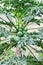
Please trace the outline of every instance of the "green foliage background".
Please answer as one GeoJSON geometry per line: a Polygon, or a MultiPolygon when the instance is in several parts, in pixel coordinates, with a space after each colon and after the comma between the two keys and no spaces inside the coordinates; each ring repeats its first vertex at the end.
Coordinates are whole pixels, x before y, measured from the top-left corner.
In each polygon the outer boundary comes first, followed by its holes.
{"type": "MultiPolygon", "coordinates": [[[[43,17],[42,19],[43,11],[43,3],[41,2],[37,2],[34,0],[0,0],[0,4],[4,5],[2,6],[0,6],[0,13],[2,13],[3,12],[6,16],[8,18],[9,22],[5,20],[1,17],[0,18],[1,19],[3,20],[1,21],[0,22],[0,58],[1,56],[0,61],[1,59],[0,64],[3,65],[29,65],[27,64],[31,65],[33,65],[29,63],[32,63],[37,65],[40,64],[43,65],[41,60],[40,62],[37,60],[38,61],[32,61],[31,58],[34,59],[30,56],[30,60],[28,60],[29,59],[28,56],[26,61],[26,57],[25,56],[21,57],[16,58],[18,57],[14,57],[14,54],[11,50],[12,47],[16,47],[17,45],[21,50],[21,47],[24,51],[25,47],[27,47],[28,44],[28,46],[32,45],[36,45],[41,47],[43,51],[43,40],[42,42],[43,38],[43,27],[39,28],[37,28],[39,32],[28,32],[30,29],[27,28],[28,24],[31,22],[38,24],[40,27],[40,23],[43,23],[43,17]],[[9,31],[5,28],[1,26],[2,25],[6,26],[10,28],[9,31]],[[12,19],[12,17],[16,19],[16,23],[15,25],[14,21],[10,20],[12,19]],[[35,19],[36,15],[37,16],[41,17],[41,19],[35,19]],[[1,40],[1,37],[4,37],[5,39],[6,40],[1,40]],[[39,63],[37,64],[36,62],[37,62],[39,63]]],[[[30,51],[31,53],[31,50],[30,51]]]]}

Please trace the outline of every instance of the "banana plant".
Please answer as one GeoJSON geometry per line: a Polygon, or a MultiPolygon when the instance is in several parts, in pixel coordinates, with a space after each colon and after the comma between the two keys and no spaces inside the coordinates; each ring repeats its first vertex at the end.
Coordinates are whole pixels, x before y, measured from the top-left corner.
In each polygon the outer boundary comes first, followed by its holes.
{"type": "MultiPolygon", "coordinates": [[[[7,15],[7,17],[10,22],[8,22],[6,20],[4,24],[4,21],[1,21],[0,22],[0,26],[1,24],[6,26],[6,25],[10,27],[9,30],[9,32],[5,27],[4,29],[1,25],[0,28],[0,32],[1,30],[0,34],[0,38],[3,37],[6,39],[0,41],[1,44],[0,45],[4,44],[5,43],[9,44],[9,46],[10,48],[15,47],[16,47],[16,55],[20,57],[22,57],[22,53],[20,49],[22,48],[24,50],[27,48],[33,55],[36,59],[37,59],[30,49],[29,50],[28,46],[31,47],[30,45],[38,45],[38,44],[41,38],[42,41],[43,39],[43,32],[42,34],[43,31],[41,31],[37,33],[33,32],[35,33],[32,33],[28,32],[27,23],[29,22],[25,23],[24,22],[24,21],[20,19],[18,20],[20,21],[17,20],[15,25],[12,21],[10,21],[10,19],[7,15]],[[26,47],[26,48],[25,49],[25,47],[26,47]]],[[[3,19],[2,17],[1,19],[3,19]]],[[[30,20],[31,20],[31,19],[30,18],[30,20]]],[[[39,30],[40,30],[40,29],[39,28],[39,30]]],[[[42,28],[42,30],[43,30],[43,29],[42,28]]]]}

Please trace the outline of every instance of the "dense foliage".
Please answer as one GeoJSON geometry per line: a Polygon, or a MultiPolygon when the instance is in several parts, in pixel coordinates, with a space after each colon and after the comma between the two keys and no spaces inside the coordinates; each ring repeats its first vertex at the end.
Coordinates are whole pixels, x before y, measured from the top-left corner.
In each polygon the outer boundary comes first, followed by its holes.
{"type": "MultiPolygon", "coordinates": [[[[1,17],[0,18],[1,19],[0,24],[0,50],[1,50],[0,55],[1,56],[4,54],[2,53],[6,54],[5,51],[6,53],[6,49],[7,51],[13,47],[17,47],[16,46],[20,49],[23,48],[21,49],[26,50],[27,47],[28,49],[33,55],[35,57],[31,50],[26,46],[34,45],[41,46],[43,49],[43,27],[37,28],[38,30],[38,32],[30,32],[28,31],[32,29],[28,29],[27,27],[30,22],[32,22],[38,24],[40,27],[40,23],[43,23],[43,16],[42,18],[43,12],[43,3],[35,1],[36,0],[1,0],[0,3],[1,4],[4,6],[0,6],[0,13],[2,13],[3,12],[6,16],[9,21],[7,21],[1,17]],[[37,16],[41,18],[42,19],[36,19],[35,17],[37,16]],[[16,21],[14,21],[13,22],[12,17],[16,19],[16,21]],[[4,40],[1,39],[3,36],[4,38],[4,40]],[[5,28],[2,26],[3,24],[5,27],[5,28]]],[[[27,61],[25,57],[25,56],[20,55],[22,56],[20,57],[14,57],[14,53],[13,55],[10,59],[9,57],[9,60],[5,61],[7,62],[1,61],[0,64],[4,65],[2,64],[7,65],[27,65],[26,61],[27,61]]],[[[3,59],[3,58],[4,57],[0,58],[3,59]]],[[[36,59],[38,62],[37,58],[36,59]]]]}

